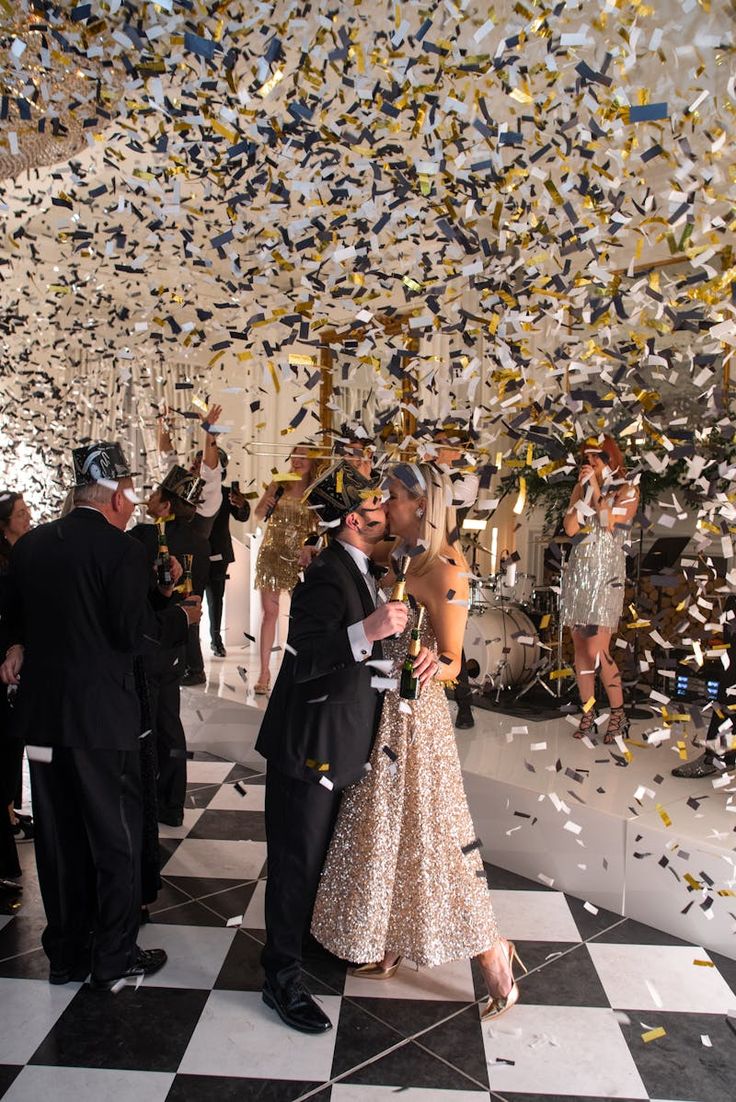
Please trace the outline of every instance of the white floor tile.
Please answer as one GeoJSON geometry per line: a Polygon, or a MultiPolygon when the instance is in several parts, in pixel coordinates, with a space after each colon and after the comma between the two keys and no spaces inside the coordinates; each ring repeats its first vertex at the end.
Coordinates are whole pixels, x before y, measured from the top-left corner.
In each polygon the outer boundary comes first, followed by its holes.
{"type": "Polygon", "coordinates": [[[344,992],[346,996],[373,998],[441,1000],[469,1003],[475,999],[470,960],[461,960],[433,968],[422,968],[418,971],[412,962],[404,961],[393,978],[385,981],[379,981],[350,976],[346,977],[344,992]]]}
{"type": "Polygon", "coordinates": [[[63,986],[51,986],[44,980],[27,980],[0,978],[0,1006],[2,1010],[2,1028],[0,1032],[0,1063],[13,1064],[23,1064],[27,1062],[79,990],[80,984],[70,984],[63,986]]]}
{"type": "Polygon", "coordinates": [[[258,878],[266,859],[266,842],[235,840],[192,839],[187,838],[182,841],[161,871],[163,876],[218,877],[243,881],[258,878]]]}
{"type": "Polygon", "coordinates": [[[254,784],[249,784],[247,780],[238,782],[246,790],[244,796],[235,788],[234,784],[227,784],[222,787],[208,805],[208,809],[221,810],[252,811],[264,811],[265,787],[264,783],[254,784]]]}
{"type": "Polygon", "coordinates": [[[736,997],[715,968],[693,964],[693,960],[709,960],[707,952],[699,947],[676,946],[600,944],[593,941],[587,946],[610,1003],[616,1009],[724,1014],[728,1010],[736,1010],[736,997]]]}
{"type": "Polygon", "coordinates": [[[203,812],[204,808],[185,808],[183,814],[183,826],[175,827],[160,823],[158,827],[159,836],[165,838],[185,838],[189,832],[201,816],[203,812]]]}
{"type": "Polygon", "coordinates": [[[145,979],[145,986],[197,989],[209,989],[213,987],[237,931],[233,928],[222,928],[198,926],[184,926],[161,923],[144,925],[139,931],[138,942],[143,949],[156,948],[165,948],[169,958],[165,967],[159,972],[145,979]]]}
{"type": "Polygon", "coordinates": [[[214,784],[223,782],[233,768],[233,763],[214,761],[202,761],[188,760],[187,765],[187,779],[188,783],[205,784],[214,784]]]}
{"type": "Polygon", "coordinates": [[[503,937],[513,940],[580,942],[581,937],[565,897],[562,893],[507,890],[491,890],[491,899],[499,929],[503,937]]]}
{"type": "Polygon", "coordinates": [[[251,897],[247,908],[244,914],[242,925],[245,929],[265,930],[265,881],[260,881],[256,886],[251,897]]]}
{"type": "Polygon", "coordinates": [[[484,1091],[465,1091],[416,1088],[402,1089],[396,1087],[344,1084],[334,1084],[332,1088],[331,1102],[390,1102],[395,1102],[397,1091],[400,1090],[401,1102],[487,1102],[490,1098],[489,1093],[484,1091]]]}
{"type": "MultiPolygon", "coordinates": [[[[299,1033],[284,1026],[274,1011],[264,1005],[260,992],[218,991],[211,993],[179,1068],[179,1073],[274,1079],[325,1081],[330,1075],[337,1031],[335,1027],[324,1035],[310,1035],[299,1033]]],[[[337,996],[320,996],[320,1006],[337,1027],[341,998],[337,996]]]]}
{"type": "Polygon", "coordinates": [[[611,1098],[646,1099],[648,1095],[612,1010],[604,1008],[564,1007],[520,1004],[493,1027],[487,1024],[482,1027],[491,1092],[513,1092],[546,1095],[581,1096],[587,1095],[611,1098]],[[513,1065],[497,1065],[496,1058],[515,1061],[513,1065]]]}
{"type": "Polygon", "coordinates": [[[94,1100],[113,1099],[117,1102],[164,1102],[174,1080],[174,1073],[163,1073],[67,1067],[25,1066],[3,1097],[4,1102],[37,1102],[45,1098],[52,1099],[56,1102],[90,1102],[94,1100]]]}

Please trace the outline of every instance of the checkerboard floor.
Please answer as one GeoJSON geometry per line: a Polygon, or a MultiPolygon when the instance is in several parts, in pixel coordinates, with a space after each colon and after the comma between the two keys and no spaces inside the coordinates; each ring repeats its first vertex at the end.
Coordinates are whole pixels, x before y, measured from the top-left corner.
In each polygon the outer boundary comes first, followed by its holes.
{"type": "Polygon", "coordinates": [[[168,966],[137,989],[129,986],[116,995],[95,993],[83,984],[49,987],[40,936],[44,924],[30,844],[23,846],[24,906],[15,916],[0,916],[0,1098],[9,1102],[67,1101],[92,1102],[114,1097],[117,1102],[289,1102],[309,1098],[325,1102],[376,1102],[400,1094],[409,1102],[458,1102],[605,1099],[699,1102],[732,1102],[736,1094],[736,1033],[726,1014],[736,1009],[736,963],[609,912],[588,910],[581,901],[489,866],[489,883],[501,930],[515,943],[530,972],[520,981],[522,1002],[492,1027],[479,1022],[484,990],[476,967],[465,961],[429,971],[404,962],[395,979],[383,984],[347,977],[346,966],[312,943],[305,954],[307,981],[336,1027],[326,1037],[305,1036],[286,1029],[260,999],[266,849],[263,816],[264,775],[200,753],[189,764],[188,806],[181,829],[162,828],[163,889],[139,940],[144,947],[164,946],[170,956],[168,966]]]}

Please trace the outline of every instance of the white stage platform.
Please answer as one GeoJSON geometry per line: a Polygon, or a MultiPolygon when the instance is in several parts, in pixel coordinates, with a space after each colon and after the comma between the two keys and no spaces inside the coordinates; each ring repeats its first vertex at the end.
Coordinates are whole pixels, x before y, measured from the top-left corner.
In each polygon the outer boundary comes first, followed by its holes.
{"type": "MultiPolygon", "coordinates": [[[[456,734],[472,814],[485,858],[497,865],[575,895],[594,906],[622,914],[736,959],[736,776],[695,781],[672,778],[670,771],[680,760],[674,745],[646,746],[640,735],[654,724],[635,722],[627,748],[632,758],[627,764],[616,746],[588,745],[572,738],[572,725],[564,718],[538,723],[476,708],[476,728],[456,734]]],[[[261,770],[265,763],[253,749],[266,699],[254,697],[238,672],[239,665],[253,684],[255,657],[249,648],[231,645],[226,660],[207,659],[208,688],[183,690],[183,717],[190,749],[204,750],[261,770]]],[[[691,759],[701,751],[688,745],[691,759]]]]}

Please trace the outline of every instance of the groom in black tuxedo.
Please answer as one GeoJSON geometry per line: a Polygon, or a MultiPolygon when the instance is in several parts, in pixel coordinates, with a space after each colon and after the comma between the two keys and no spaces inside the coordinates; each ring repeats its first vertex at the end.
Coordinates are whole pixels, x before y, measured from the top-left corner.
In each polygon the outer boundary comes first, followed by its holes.
{"type": "Polygon", "coordinates": [[[309,925],[319,880],[336,817],[341,789],[360,778],[371,749],[380,713],[378,692],[370,683],[377,672],[365,663],[381,657],[380,641],[402,631],[407,619],[406,605],[398,602],[380,603],[369,554],[385,535],[386,517],[376,482],[362,477],[349,463],[340,462],[308,490],[308,502],[334,535],[329,545],[314,559],[293,594],[285,655],[261,726],[256,748],[268,761],[265,808],[268,857],[266,896],[266,944],[261,958],[266,975],[262,998],[293,1029],[318,1034],[331,1028],[331,1023],[303,985],[301,978],[302,942],[309,925]]]}

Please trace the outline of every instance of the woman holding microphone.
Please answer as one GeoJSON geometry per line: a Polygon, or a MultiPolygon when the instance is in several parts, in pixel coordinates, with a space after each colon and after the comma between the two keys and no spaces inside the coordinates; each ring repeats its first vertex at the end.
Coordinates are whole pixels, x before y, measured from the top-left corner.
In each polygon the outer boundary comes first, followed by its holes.
{"type": "Polygon", "coordinates": [[[625,544],[639,501],[638,489],[627,480],[623,454],[614,438],[607,434],[597,442],[586,442],[583,447],[583,464],[563,522],[565,533],[572,538],[584,531],[584,537],[574,543],[561,586],[561,623],[570,627],[574,646],[576,678],[583,710],[575,738],[581,738],[592,733],[597,719],[595,699],[595,680],[598,667],[610,707],[610,716],[604,738],[604,743],[612,743],[617,736],[626,737],[630,725],[625,715],[620,673],[610,653],[611,634],[618,626],[623,607],[625,587],[625,544]]]}

